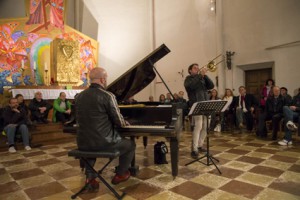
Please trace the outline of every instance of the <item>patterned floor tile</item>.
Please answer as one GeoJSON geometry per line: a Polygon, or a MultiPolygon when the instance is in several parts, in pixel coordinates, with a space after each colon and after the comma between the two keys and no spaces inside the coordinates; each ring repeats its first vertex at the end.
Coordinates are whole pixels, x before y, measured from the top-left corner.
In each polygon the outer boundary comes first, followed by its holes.
{"type": "Polygon", "coordinates": [[[193,182],[188,181],[184,183],[175,187],[169,190],[173,192],[189,198],[192,199],[199,199],[204,196],[211,192],[213,189],[206,186],[201,185],[193,182]]]}
{"type": "Polygon", "coordinates": [[[28,195],[31,200],[36,200],[44,197],[49,196],[62,192],[66,190],[67,189],[60,184],[56,182],[51,182],[53,183],[49,183],[41,185],[37,187],[34,187],[24,190],[27,195],[28,195]]]}
{"type": "Polygon", "coordinates": [[[242,196],[248,198],[252,199],[264,189],[263,187],[258,186],[254,185],[239,181],[233,180],[231,181],[225,185],[219,188],[220,189],[227,192],[242,196]]]}
{"type": "MultiPolygon", "coordinates": [[[[300,141],[297,137],[292,147],[283,147],[272,141],[260,140],[252,134],[237,134],[225,133],[211,134],[210,141],[210,153],[221,162],[215,162],[223,174],[219,173],[214,165],[207,166],[206,157],[197,162],[187,166],[184,165],[193,160],[190,156],[191,132],[183,132],[180,142],[179,155],[179,173],[174,181],[171,174],[170,153],[166,154],[169,164],[154,165],[153,145],[158,141],[167,141],[162,137],[148,137],[148,145],[145,149],[141,138],[137,140],[136,161],[140,168],[140,172],[136,177],[132,177],[127,181],[114,186],[118,193],[124,190],[128,193],[123,200],[154,199],[202,199],[206,200],[225,199],[252,199],[256,200],[267,199],[300,199],[299,189],[300,185],[300,141]]],[[[21,150],[14,154],[8,153],[6,148],[0,154],[0,199],[11,200],[50,199],[68,199],[84,185],[86,175],[80,171],[79,161],[67,155],[68,150],[77,148],[75,141],[62,144],[47,145],[35,148],[30,151],[21,150]],[[47,189],[51,191],[39,191],[47,189]]],[[[104,200],[115,199],[114,195],[106,188],[104,184],[100,182],[100,190],[95,193],[87,193],[80,195],[77,199],[88,200],[104,200]]],[[[119,164],[116,158],[106,169],[102,175],[109,183],[114,175],[114,167],[119,164]]],[[[108,161],[103,159],[98,159],[94,168],[99,169],[108,161]]]]}
{"type": "Polygon", "coordinates": [[[190,180],[191,181],[202,185],[207,186],[211,188],[218,188],[222,186],[232,180],[227,178],[215,175],[216,174],[204,173],[206,174],[202,174],[190,180]]]}
{"type": "Polygon", "coordinates": [[[267,188],[258,195],[255,199],[256,200],[264,200],[268,199],[289,200],[299,200],[299,196],[294,195],[284,192],[274,189],[267,188]]]}
{"type": "Polygon", "coordinates": [[[144,183],[138,183],[138,184],[127,187],[122,190],[122,191],[126,192],[127,195],[132,197],[136,199],[146,199],[162,191],[162,189],[153,185],[144,183]]]}

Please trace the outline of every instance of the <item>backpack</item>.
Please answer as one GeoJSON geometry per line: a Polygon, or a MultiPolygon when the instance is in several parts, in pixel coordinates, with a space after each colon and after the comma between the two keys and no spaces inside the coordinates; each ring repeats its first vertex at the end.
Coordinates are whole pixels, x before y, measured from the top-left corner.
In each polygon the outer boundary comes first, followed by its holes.
{"type": "Polygon", "coordinates": [[[168,164],[167,160],[166,159],[166,155],[168,152],[168,148],[165,143],[166,142],[160,141],[162,142],[157,142],[154,146],[154,163],[157,164],[168,164]]]}

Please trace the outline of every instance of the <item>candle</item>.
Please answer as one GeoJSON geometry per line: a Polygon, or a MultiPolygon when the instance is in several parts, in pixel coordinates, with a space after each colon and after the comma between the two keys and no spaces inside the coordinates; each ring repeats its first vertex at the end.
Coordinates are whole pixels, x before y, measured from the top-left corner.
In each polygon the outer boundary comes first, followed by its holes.
{"type": "Polygon", "coordinates": [[[22,60],[21,63],[21,68],[24,69],[24,60],[22,60]]]}
{"type": "Polygon", "coordinates": [[[34,61],[34,66],[33,67],[35,71],[36,69],[36,61],[34,61]]]}
{"type": "Polygon", "coordinates": [[[45,71],[48,70],[47,63],[45,61],[45,65],[44,68],[45,66],[45,71]]]}

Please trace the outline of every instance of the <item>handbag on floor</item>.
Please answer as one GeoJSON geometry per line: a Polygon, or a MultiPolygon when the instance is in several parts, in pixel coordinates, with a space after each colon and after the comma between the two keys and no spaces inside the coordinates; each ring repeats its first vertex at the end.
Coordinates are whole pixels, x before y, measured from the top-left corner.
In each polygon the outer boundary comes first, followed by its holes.
{"type": "Polygon", "coordinates": [[[162,142],[157,142],[154,146],[154,163],[157,164],[168,164],[167,160],[166,159],[166,155],[168,152],[168,148],[165,143],[166,142],[160,141],[162,142]]]}

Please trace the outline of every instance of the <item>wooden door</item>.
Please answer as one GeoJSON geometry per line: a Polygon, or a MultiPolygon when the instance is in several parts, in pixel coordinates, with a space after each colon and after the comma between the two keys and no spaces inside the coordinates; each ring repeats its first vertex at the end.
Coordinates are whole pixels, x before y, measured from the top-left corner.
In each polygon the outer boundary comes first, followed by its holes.
{"type": "Polygon", "coordinates": [[[252,94],[258,99],[256,100],[260,100],[261,96],[261,91],[267,79],[273,78],[272,77],[272,68],[265,68],[267,69],[250,70],[246,70],[245,73],[245,85],[247,92],[247,93],[252,94]]]}

